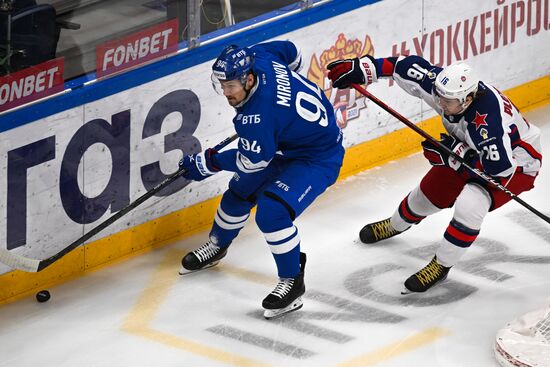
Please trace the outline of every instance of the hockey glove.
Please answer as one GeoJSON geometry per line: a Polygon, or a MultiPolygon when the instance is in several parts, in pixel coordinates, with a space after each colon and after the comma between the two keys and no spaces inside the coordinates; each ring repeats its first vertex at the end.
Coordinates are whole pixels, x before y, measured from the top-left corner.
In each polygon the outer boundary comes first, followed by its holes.
{"type": "Polygon", "coordinates": [[[366,55],[360,58],[338,60],[327,65],[327,69],[329,70],[328,77],[331,80],[334,87],[342,89],[348,88],[352,84],[363,84],[367,86],[377,81],[378,78],[375,65],[375,60],[371,55],[366,55]]]}
{"type": "Polygon", "coordinates": [[[185,156],[179,163],[179,168],[186,170],[181,174],[184,178],[195,181],[201,181],[208,177],[212,176],[220,170],[214,162],[214,156],[219,153],[215,150],[210,148],[202,152],[185,156]]]}
{"type": "MultiPolygon", "coordinates": [[[[459,161],[440,146],[435,144],[428,140],[426,140],[421,143],[423,148],[423,153],[432,166],[446,166],[451,168],[456,171],[460,169],[462,165],[459,161]]],[[[441,134],[441,138],[440,143],[446,147],[457,155],[465,160],[469,164],[477,158],[477,153],[465,143],[452,136],[445,134],[441,134]]]]}

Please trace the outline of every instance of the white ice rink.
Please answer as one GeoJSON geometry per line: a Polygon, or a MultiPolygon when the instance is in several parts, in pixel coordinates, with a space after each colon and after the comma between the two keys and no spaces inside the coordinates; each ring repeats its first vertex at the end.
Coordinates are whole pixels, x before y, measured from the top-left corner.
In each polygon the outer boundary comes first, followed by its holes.
{"type": "MultiPolygon", "coordinates": [[[[358,231],[366,223],[388,217],[400,201],[418,182],[430,166],[420,153],[339,182],[318,199],[297,221],[302,241],[302,250],[308,253],[305,282],[307,290],[303,309],[277,320],[265,321],[262,316],[261,301],[276,285],[276,265],[252,218],[220,264],[212,269],[182,277],[177,275],[181,256],[206,241],[206,232],[52,288],[52,300],[39,305],[32,296],[0,307],[0,367],[54,366],[58,367],[117,366],[142,367],[187,366],[406,366],[497,366],[492,349],[496,331],[513,318],[541,306],[550,294],[550,226],[513,201],[487,217],[480,235],[463,260],[450,271],[448,280],[425,294],[401,296],[400,291],[406,278],[427,264],[452,215],[452,210],[445,210],[399,236],[375,245],[365,245],[358,242],[358,231]]],[[[550,164],[544,164],[534,190],[520,197],[545,214],[550,215],[550,164]]],[[[545,158],[550,156],[550,105],[526,113],[527,119],[542,129],[545,158]]]]}

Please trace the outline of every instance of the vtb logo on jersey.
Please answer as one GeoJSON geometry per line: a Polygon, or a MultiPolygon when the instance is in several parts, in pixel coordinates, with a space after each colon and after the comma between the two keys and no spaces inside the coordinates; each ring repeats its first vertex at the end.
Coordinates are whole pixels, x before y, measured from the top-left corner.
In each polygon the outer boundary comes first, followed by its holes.
{"type": "Polygon", "coordinates": [[[342,59],[360,57],[367,54],[374,55],[374,50],[370,38],[367,34],[363,42],[358,39],[348,40],[343,33],[339,33],[336,43],[323,51],[318,59],[314,53],[311,59],[310,66],[307,72],[307,78],[322,87],[323,91],[334,107],[338,126],[342,129],[346,127],[349,120],[359,117],[360,110],[366,107],[365,103],[366,98],[353,89],[333,89],[328,77],[328,71],[326,67],[330,62],[342,59]]]}
{"type": "Polygon", "coordinates": [[[278,179],[275,183],[277,186],[279,188],[286,192],[288,192],[290,189],[290,187],[285,183],[279,180],[278,179]]]}

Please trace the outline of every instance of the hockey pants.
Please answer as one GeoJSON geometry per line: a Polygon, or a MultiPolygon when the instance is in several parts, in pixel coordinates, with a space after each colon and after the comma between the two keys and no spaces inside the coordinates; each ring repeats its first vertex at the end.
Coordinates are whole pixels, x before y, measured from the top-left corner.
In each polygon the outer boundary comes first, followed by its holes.
{"type": "MultiPolygon", "coordinates": [[[[418,186],[405,197],[391,218],[391,224],[396,230],[403,231],[407,229],[412,225],[420,223],[425,217],[446,208],[454,207],[453,217],[446,230],[436,254],[439,264],[448,267],[455,265],[478,236],[483,221],[488,212],[496,209],[511,200],[510,196],[501,190],[481,180],[474,180],[464,172],[458,172],[448,167],[434,165],[424,177],[418,186]]],[[[523,173],[518,170],[505,185],[508,190],[517,195],[534,187],[535,176],[531,176],[523,173]]]]}

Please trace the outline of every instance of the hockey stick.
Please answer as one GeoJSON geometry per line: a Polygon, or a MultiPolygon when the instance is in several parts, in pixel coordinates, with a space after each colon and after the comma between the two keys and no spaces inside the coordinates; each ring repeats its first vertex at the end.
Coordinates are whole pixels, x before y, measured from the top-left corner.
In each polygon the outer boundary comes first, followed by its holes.
{"type": "Polygon", "coordinates": [[[362,87],[356,84],[352,84],[351,86],[360,93],[388,112],[407,126],[426,139],[443,150],[458,161],[465,167],[494,187],[508,194],[511,198],[548,223],[550,223],[550,218],[539,211],[521,199],[490,176],[476,168],[471,167],[463,158],[457,155],[451,150],[420,128],[380,100],[362,87]]]}
{"type": "MultiPolygon", "coordinates": [[[[89,239],[141,204],[174,181],[184,173],[185,169],[181,168],[131,203],[98,225],[66,247],[57,253],[48,258],[42,260],[32,259],[13,253],[5,249],[0,249],[0,262],[13,268],[29,272],[38,272],[52,264],[64,256],[68,253],[81,245],[89,239]]],[[[213,149],[219,151],[239,137],[235,134],[227,138],[215,146],[213,149]]]]}

